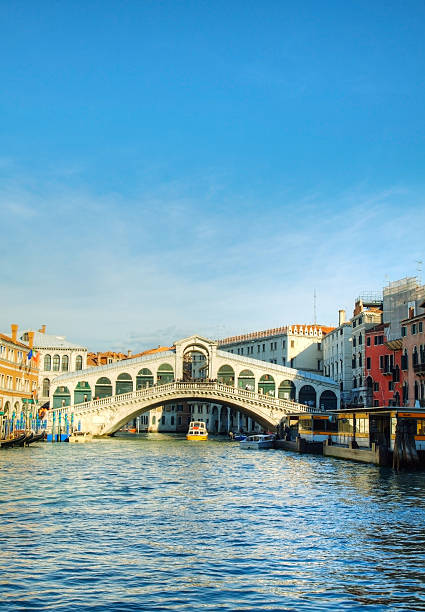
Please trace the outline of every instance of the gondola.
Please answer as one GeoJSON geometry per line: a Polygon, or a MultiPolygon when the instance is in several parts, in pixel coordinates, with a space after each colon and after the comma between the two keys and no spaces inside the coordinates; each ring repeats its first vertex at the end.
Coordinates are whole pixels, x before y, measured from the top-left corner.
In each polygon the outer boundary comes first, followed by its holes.
{"type": "Polygon", "coordinates": [[[25,433],[24,433],[19,436],[14,438],[3,440],[0,442],[1,448],[8,448],[19,445],[23,444],[27,436],[25,433]]]}
{"type": "Polygon", "coordinates": [[[46,436],[46,434],[44,431],[39,434],[33,434],[33,436],[30,440],[26,440],[25,443],[27,445],[44,440],[46,436]]]}
{"type": "Polygon", "coordinates": [[[32,431],[28,433],[24,441],[24,446],[28,446],[33,440],[35,435],[32,431]]]}

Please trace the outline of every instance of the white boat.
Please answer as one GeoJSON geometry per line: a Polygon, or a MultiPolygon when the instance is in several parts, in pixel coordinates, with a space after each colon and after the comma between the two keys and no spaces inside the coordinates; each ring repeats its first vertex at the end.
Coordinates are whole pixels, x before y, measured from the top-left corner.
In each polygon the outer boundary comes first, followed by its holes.
{"type": "Polygon", "coordinates": [[[267,434],[258,434],[254,435],[251,435],[240,441],[240,448],[249,449],[263,449],[272,448],[274,445],[275,436],[267,434]]]}
{"type": "Polygon", "coordinates": [[[189,429],[186,435],[186,440],[202,441],[206,441],[208,438],[208,433],[205,422],[201,421],[194,421],[189,423],[189,429]]]}
{"type": "Polygon", "coordinates": [[[69,440],[69,443],[84,443],[92,440],[93,438],[92,434],[87,432],[75,431],[69,436],[68,442],[69,440]]]}

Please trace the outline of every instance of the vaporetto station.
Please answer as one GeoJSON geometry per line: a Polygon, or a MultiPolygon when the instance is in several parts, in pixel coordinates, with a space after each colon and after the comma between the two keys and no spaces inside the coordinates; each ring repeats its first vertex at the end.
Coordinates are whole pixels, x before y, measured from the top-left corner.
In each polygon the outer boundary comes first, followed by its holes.
{"type": "Polygon", "coordinates": [[[329,378],[316,374],[233,354],[219,349],[217,342],[195,335],[175,343],[171,350],[61,375],[54,380],[53,406],[48,415],[49,427],[54,428],[61,424],[97,435],[112,435],[131,420],[153,408],[172,402],[185,401],[195,401],[208,402],[235,409],[251,418],[265,428],[275,428],[286,415],[307,411],[311,412],[339,409],[340,395],[338,384],[329,378]]]}

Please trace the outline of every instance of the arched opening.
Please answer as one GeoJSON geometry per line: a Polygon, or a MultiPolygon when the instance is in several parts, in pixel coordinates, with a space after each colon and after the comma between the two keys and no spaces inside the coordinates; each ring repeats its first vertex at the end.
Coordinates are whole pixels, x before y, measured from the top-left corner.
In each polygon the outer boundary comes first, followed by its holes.
{"type": "Polygon", "coordinates": [[[91,388],[88,382],[84,381],[80,381],[76,386],[74,393],[74,404],[78,404],[92,400],[92,393],[91,388]]]}
{"type": "Polygon", "coordinates": [[[50,381],[48,378],[44,378],[43,380],[42,389],[42,396],[45,397],[49,397],[50,391],[50,381]]]}
{"type": "Polygon", "coordinates": [[[76,360],[76,369],[77,371],[82,370],[82,368],[83,360],[81,355],[77,355],[76,360]]]}
{"type": "Polygon", "coordinates": [[[71,405],[71,395],[69,391],[68,387],[62,386],[56,387],[53,397],[53,408],[58,408],[63,406],[67,406],[71,405]]]}
{"type": "Polygon", "coordinates": [[[183,380],[186,381],[208,379],[210,376],[209,372],[210,360],[209,348],[201,343],[196,343],[186,346],[183,353],[183,380]]]}
{"type": "Polygon", "coordinates": [[[296,395],[296,391],[295,386],[293,382],[289,380],[285,380],[280,383],[278,390],[278,397],[282,399],[296,400],[295,399],[296,395]]]}
{"type": "Polygon", "coordinates": [[[10,410],[10,403],[11,402],[7,401],[4,406],[4,416],[5,418],[9,418],[11,417],[10,410]]]}
{"type": "Polygon", "coordinates": [[[95,385],[95,398],[99,399],[112,396],[113,393],[112,386],[110,379],[106,377],[100,377],[97,381],[95,385]]]}
{"type": "Polygon", "coordinates": [[[275,395],[275,382],[273,377],[268,374],[264,374],[260,379],[258,385],[258,392],[262,394],[273,396],[275,395]]]}
{"type": "Polygon", "coordinates": [[[157,384],[160,385],[166,384],[174,381],[174,372],[173,367],[169,364],[161,364],[158,369],[157,374],[157,384]]]}
{"type": "Polygon", "coordinates": [[[316,392],[314,388],[310,385],[304,385],[299,392],[299,403],[307,405],[311,407],[316,406],[316,392]]]}
{"type": "Polygon", "coordinates": [[[46,371],[50,371],[51,369],[51,356],[50,354],[46,354],[44,358],[44,370],[46,371]]]}
{"type": "Polygon", "coordinates": [[[127,393],[133,391],[133,383],[131,375],[127,373],[122,373],[117,377],[116,386],[116,395],[127,393]]]}
{"type": "Polygon", "coordinates": [[[136,389],[139,390],[145,388],[151,387],[154,383],[154,379],[153,374],[148,368],[143,368],[137,373],[136,380],[136,389]]]}
{"type": "Polygon", "coordinates": [[[231,386],[234,386],[235,380],[235,375],[234,371],[232,367],[228,365],[223,365],[218,369],[217,379],[219,383],[231,386]]]}
{"type": "Polygon", "coordinates": [[[238,387],[244,389],[251,391],[255,391],[255,378],[253,372],[249,370],[244,370],[239,373],[238,379],[238,387]]]}
{"type": "Polygon", "coordinates": [[[69,367],[69,358],[67,355],[63,355],[62,360],[62,371],[68,371],[69,367]]]}
{"type": "Polygon", "coordinates": [[[57,353],[53,358],[53,371],[59,371],[60,367],[60,357],[57,353]]]}
{"type": "Polygon", "coordinates": [[[325,410],[337,410],[337,397],[334,392],[330,390],[325,390],[327,391],[323,391],[320,397],[320,409],[325,410]]]}

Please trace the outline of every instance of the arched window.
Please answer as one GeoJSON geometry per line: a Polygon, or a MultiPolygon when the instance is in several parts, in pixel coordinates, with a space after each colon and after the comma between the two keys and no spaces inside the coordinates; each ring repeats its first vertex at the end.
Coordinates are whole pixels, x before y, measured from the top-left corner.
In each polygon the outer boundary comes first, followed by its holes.
{"type": "Polygon", "coordinates": [[[57,353],[53,358],[53,371],[59,371],[60,367],[60,357],[57,353]]]}
{"type": "Polygon", "coordinates": [[[83,360],[81,355],[77,355],[76,360],[76,370],[82,370],[82,366],[83,360]]]}
{"type": "Polygon", "coordinates": [[[172,366],[169,364],[161,364],[158,369],[157,374],[157,381],[159,385],[168,383],[173,382],[174,378],[174,372],[172,366]]]}
{"type": "Polygon", "coordinates": [[[44,378],[46,379],[43,379],[42,393],[43,397],[49,397],[50,385],[50,381],[48,378],[44,378]]]}
{"type": "Polygon", "coordinates": [[[44,370],[46,371],[50,371],[51,369],[51,356],[50,354],[46,354],[44,358],[44,370]]]}
{"type": "Polygon", "coordinates": [[[116,395],[127,393],[133,391],[133,381],[131,375],[127,373],[122,373],[118,375],[116,383],[116,395]]]}
{"type": "Polygon", "coordinates": [[[62,358],[62,371],[68,371],[69,367],[69,357],[66,355],[65,354],[62,358]]]}
{"type": "Polygon", "coordinates": [[[232,367],[228,365],[224,365],[219,368],[217,375],[218,382],[230,386],[234,386],[235,380],[235,375],[234,371],[232,367]]]}
{"type": "Polygon", "coordinates": [[[275,395],[275,380],[271,375],[267,374],[260,377],[258,385],[258,393],[273,396],[275,395]]]}

